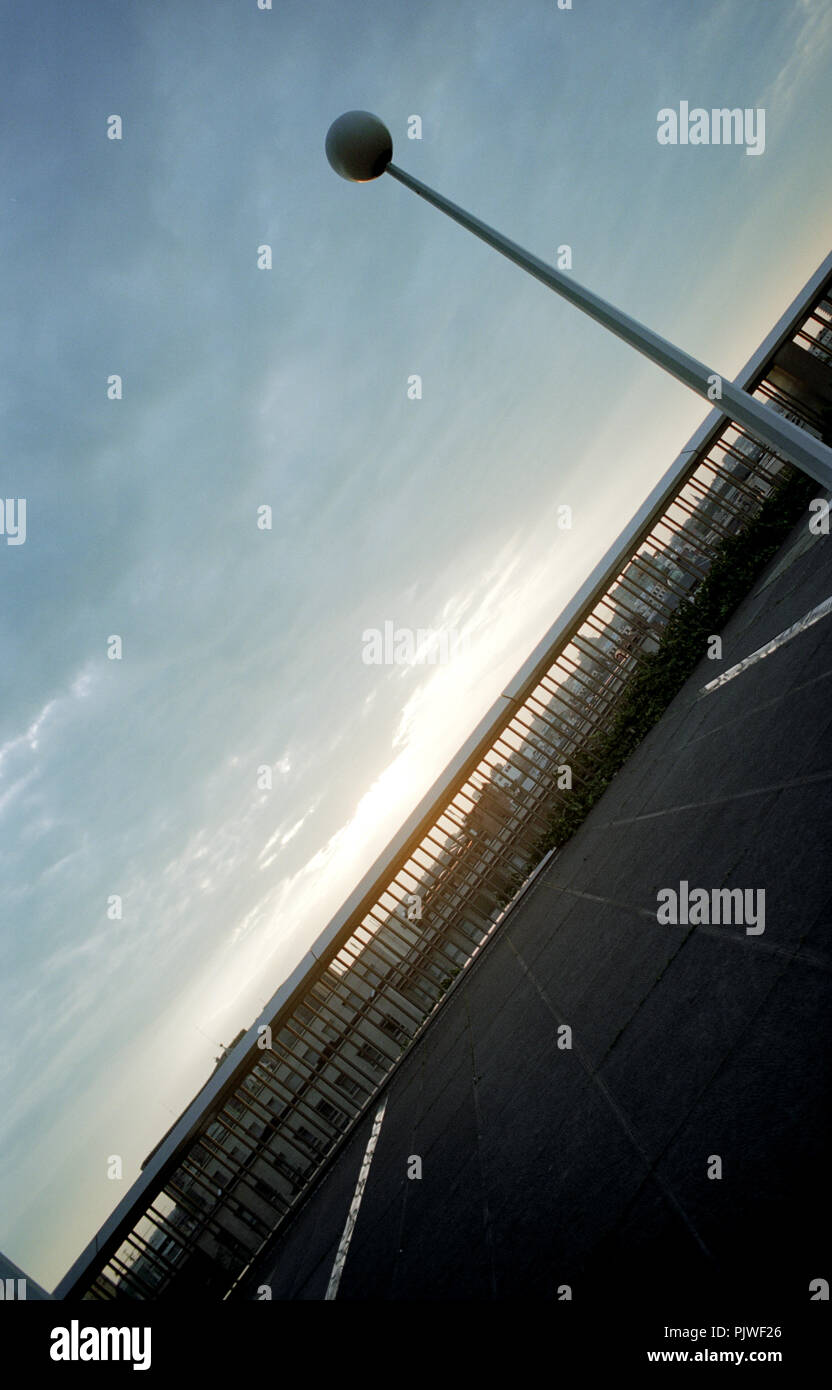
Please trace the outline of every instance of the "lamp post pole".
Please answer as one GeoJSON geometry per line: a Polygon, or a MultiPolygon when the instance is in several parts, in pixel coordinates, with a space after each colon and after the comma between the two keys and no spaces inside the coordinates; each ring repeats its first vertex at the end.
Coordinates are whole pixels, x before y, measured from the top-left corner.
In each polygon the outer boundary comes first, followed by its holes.
{"type": "Polygon", "coordinates": [[[392,163],[392,138],[383,123],[370,113],[354,110],[338,118],[329,129],[325,147],[330,164],[341,177],[354,182],[367,182],[386,172],[626,342],[725,413],[731,420],[747,428],[757,439],[791,461],[824,487],[832,489],[832,450],[816,438],[676,346],[543,261],[392,163]]]}

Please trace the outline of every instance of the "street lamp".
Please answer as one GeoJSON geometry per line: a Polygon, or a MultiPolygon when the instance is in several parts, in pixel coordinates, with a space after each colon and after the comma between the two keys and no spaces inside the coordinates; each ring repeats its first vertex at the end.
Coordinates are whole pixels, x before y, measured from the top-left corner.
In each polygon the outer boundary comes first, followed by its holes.
{"type": "Polygon", "coordinates": [[[391,134],[379,118],[366,111],[349,111],[335,120],[327,133],[325,149],[331,167],[343,178],[352,182],[369,182],[386,172],[628,343],[712,404],[717,404],[731,420],[746,427],[758,439],[795,464],[825,488],[832,488],[832,450],[765,404],[584,287],[530,253],[392,163],[393,144],[391,134]]]}

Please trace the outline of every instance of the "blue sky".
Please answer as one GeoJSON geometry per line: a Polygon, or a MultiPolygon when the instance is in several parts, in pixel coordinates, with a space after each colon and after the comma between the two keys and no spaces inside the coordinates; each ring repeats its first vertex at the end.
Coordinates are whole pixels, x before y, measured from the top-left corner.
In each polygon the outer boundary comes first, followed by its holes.
{"type": "Polygon", "coordinates": [[[50,1288],[135,1178],[142,1159],[208,1075],[219,1044],[249,1024],[491,702],[705,414],[705,404],[388,178],[357,188],[335,177],[322,152],[330,121],[355,106],[377,112],[393,131],[395,161],[549,261],[568,243],[575,277],[719,370],[733,376],[828,250],[831,10],[823,0],[701,0],[695,7],[654,3],[464,0],[376,5],[243,0],[58,4],[2,6],[2,334],[0,495],[27,498],[26,544],[0,547],[0,869],[2,876],[2,1250],[50,1288]],[[766,152],[753,159],[740,147],[660,147],[656,113],[680,104],[766,109],[766,152]],[[465,634],[465,650],[443,667],[366,666],[361,633],[386,622],[465,634]],[[123,1181],[106,1178],[110,1154],[123,1156],[123,1181]],[[107,117],[122,116],[123,140],[107,140],[107,117]],[[110,374],[123,376],[123,400],[107,400],[110,374]],[[272,246],[272,270],[257,269],[257,246],[272,246]],[[123,637],[122,660],[107,660],[109,635],[123,637]],[[407,399],[410,374],[422,375],[422,400],[407,399]],[[422,140],[406,138],[410,115],[422,117],[422,140]],[[559,505],[572,507],[572,530],[557,528],[559,505]],[[112,894],[123,897],[122,920],[106,917],[112,894]],[[256,526],[260,505],[272,506],[272,530],[256,526]],[[272,790],[257,787],[260,766],[272,768],[272,790]]]}

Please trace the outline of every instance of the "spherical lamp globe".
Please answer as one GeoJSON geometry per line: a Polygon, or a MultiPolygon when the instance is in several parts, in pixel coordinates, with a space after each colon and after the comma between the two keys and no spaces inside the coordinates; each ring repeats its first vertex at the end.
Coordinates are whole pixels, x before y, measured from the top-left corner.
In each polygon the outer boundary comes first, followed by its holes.
{"type": "Polygon", "coordinates": [[[356,182],[366,182],[381,176],[392,157],[393,148],[391,135],[384,123],[376,116],[366,111],[355,110],[344,113],[332,123],[326,137],[325,147],[327,159],[335,172],[345,179],[356,182]]]}

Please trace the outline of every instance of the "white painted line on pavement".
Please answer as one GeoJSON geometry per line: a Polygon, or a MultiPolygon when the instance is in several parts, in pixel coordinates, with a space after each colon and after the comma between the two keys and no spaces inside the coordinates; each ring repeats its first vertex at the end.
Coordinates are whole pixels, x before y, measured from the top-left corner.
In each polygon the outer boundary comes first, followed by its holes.
{"type": "Polygon", "coordinates": [[[388,1097],[386,1095],[376,1115],[368,1142],[355,1190],[325,1296],[325,1301],[330,1301],[336,1298],[339,1285],[356,1221],[385,1112],[388,1097]]]}
{"type": "Polygon", "coordinates": [[[719,688],[757,662],[771,654],[780,647],[832,612],[832,595],[806,614],[802,618],[744,659],[704,686],[699,692],[701,696],[719,688]]]}

